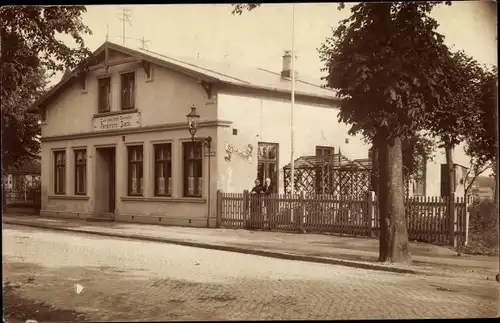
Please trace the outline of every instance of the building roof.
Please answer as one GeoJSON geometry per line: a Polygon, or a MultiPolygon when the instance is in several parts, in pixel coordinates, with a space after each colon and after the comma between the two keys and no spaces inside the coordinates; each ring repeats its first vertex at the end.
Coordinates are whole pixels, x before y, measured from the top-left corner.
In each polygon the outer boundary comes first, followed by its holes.
{"type": "MultiPolygon", "coordinates": [[[[294,161],[294,169],[307,168],[313,168],[324,165],[326,163],[330,164],[333,168],[344,168],[367,169],[371,169],[371,163],[370,159],[360,159],[350,160],[346,157],[340,153],[336,153],[329,156],[302,156],[298,158],[294,161]]],[[[290,163],[285,166],[285,168],[290,168],[290,163]]]]}
{"type": "Polygon", "coordinates": [[[13,166],[8,168],[6,172],[8,174],[41,174],[41,165],[39,160],[30,160],[21,164],[20,166],[16,167],[13,166]]]}
{"type": "MultiPolygon", "coordinates": [[[[202,60],[194,58],[168,56],[148,50],[140,49],[135,49],[110,42],[105,42],[77,69],[73,70],[70,75],[65,72],[65,77],[33,105],[29,110],[33,112],[49,98],[57,95],[63,89],[65,84],[72,79],[77,76],[84,67],[89,65],[94,61],[107,49],[113,50],[143,60],[196,77],[202,80],[221,83],[239,87],[265,90],[283,93],[291,93],[291,79],[282,77],[280,73],[273,72],[265,69],[239,66],[202,60]]],[[[299,75],[295,84],[295,93],[306,97],[326,99],[338,102],[337,91],[323,87],[320,80],[312,79],[299,75]]]]}
{"type": "Polygon", "coordinates": [[[489,188],[494,189],[495,185],[495,181],[494,177],[486,176],[478,176],[475,180],[474,186],[478,188],[489,188]]]}

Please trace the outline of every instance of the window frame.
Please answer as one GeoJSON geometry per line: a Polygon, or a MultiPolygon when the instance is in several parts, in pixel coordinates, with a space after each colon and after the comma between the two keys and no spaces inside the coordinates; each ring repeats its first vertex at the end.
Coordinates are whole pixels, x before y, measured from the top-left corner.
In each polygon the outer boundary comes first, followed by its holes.
{"type": "Polygon", "coordinates": [[[136,93],[136,72],[134,71],[126,71],[121,73],[120,74],[120,109],[123,110],[128,110],[135,109],[136,93]],[[129,98],[129,102],[125,102],[125,85],[129,86],[128,90],[132,92],[131,98],[129,98]],[[128,84],[125,84],[127,77],[131,77],[132,83],[131,87],[129,81],[128,84]]]}
{"type": "Polygon", "coordinates": [[[54,195],[65,195],[66,193],[66,150],[53,150],[54,162],[54,175],[53,177],[54,181],[54,185],[53,187],[54,191],[54,195]],[[62,154],[61,163],[58,163],[58,156],[62,154]],[[62,177],[61,181],[58,175],[59,173],[62,177]],[[62,188],[59,191],[58,188],[62,188]],[[58,182],[61,187],[59,187],[58,182]],[[58,172],[61,171],[61,173],[58,172]]]}
{"type": "Polygon", "coordinates": [[[333,146],[315,146],[315,156],[318,157],[325,157],[334,156],[335,152],[335,150],[333,146]],[[329,152],[329,154],[324,154],[325,150],[329,152]],[[317,152],[321,151],[322,153],[320,154],[317,152]]]}
{"type": "Polygon", "coordinates": [[[87,195],[87,148],[80,148],[78,149],[74,149],[74,195],[87,195]],[[79,191],[79,179],[78,181],[79,175],[79,170],[83,172],[83,176],[82,181],[83,191],[79,191]],[[83,153],[83,159],[81,160],[78,159],[78,153],[83,153]]]}
{"type": "Polygon", "coordinates": [[[135,144],[133,145],[128,145],[127,148],[127,192],[128,196],[143,196],[144,192],[144,145],[140,144],[135,144]],[[137,182],[137,193],[132,192],[132,173],[133,165],[136,165],[136,167],[139,167],[140,175],[137,182]],[[135,150],[140,153],[140,159],[132,159],[133,155],[132,152],[135,150]]]}
{"type": "Polygon", "coordinates": [[[169,181],[172,182],[172,153],[173,155],[172,143],[159,143],[153,144],[154,178],[154,196],[163,197],[172,197],[172,185],[169,185],[169,181]],[[164,184],[165,188],[165,192],[163,195],[159,191],[159,173],[159,166],[163,171],[163,175],[165,182],[164,184]],[[165,149],[165,155],[162,155],[161,158],[158,158],[157,149],[165,149]]]}
{"type": "Polygon", "coordinates": [[[201,142],[182,142],[182,162],[183,174],[183,197],[196,198],[203,198],[203,182],[204,178],[203,161],[204,161],[203,154],[203,146],[201,142]],[[193,181],[194,190],[193,188],[193,194],[189,194],[189,176],[187,176],[187,171],[190,163],[194,163],[194,170],[201,172],[198,176],[193,176],[194,180],[193,181]],[[187,155],[190,147],[194,147],[198,149],[199,155],[193,154],[194,158],[187,155]],[[199,181],[201,178],[201,191],[199,181]]]}
{"type": "Polygon", "coordinates": [[[98,101],[98,113],[107,113],[111,111],[111,77],[110,75],[106,75],[97,78],[98,93],[97,97],[98,101]],[[103,87],[100,83],[104,81],[107,81],[107,91],[108,89],[107,98],[107,107],[106,109],[102,109],[103,105],[104,105],[102,97],[103,93],[103,87]]]}
{"type": "Polygon", "coordinates": [[[257,178],[261,183],[261,185],[264,185],[266,176],[265,171],[270,165],[274,165],[275,170],[275,174],[274,178],[271,178],[271,184],[273,189],[273,193],[277,194],[279,187],[279,171],[280,173],[279,164],[279,143],[267,142],[258,142],[257,157],[257,178]],[[268,146],[275,147],[275,158],[266,158],[269,156],[265,156],[265,158],[261,157],[261,152],[260,154],[261,147],[265,147],[263,146],[268,146]],[[259,175],[259,170],[262,166],[262,179],[259,175]]]}

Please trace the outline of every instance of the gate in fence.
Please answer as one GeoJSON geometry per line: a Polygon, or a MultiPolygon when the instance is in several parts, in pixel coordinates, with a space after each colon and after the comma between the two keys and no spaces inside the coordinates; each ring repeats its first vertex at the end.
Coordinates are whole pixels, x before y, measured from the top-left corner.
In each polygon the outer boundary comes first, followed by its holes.
{"type": "MultiPolygon", "coordinates": [[[[380,231],[378,205],[377,201],[373,192],[368,192],[361,198],[355,199],[323,194],[308,194],[302,193],[292,197],[288,194],[262,195],[253,195],[246,191],[242,193],[224,193],[218,190],[217,197],[217,222],[219,227],[324,233],[368,237],[377,237],[380,231]]],[[[463,198],[452,198],[430,197],[411,197],[405,199],[405,210],[409,239],[423,242],[439,244],[463,245],[467,242],[468,222],[467,204],[463,198]]]]}

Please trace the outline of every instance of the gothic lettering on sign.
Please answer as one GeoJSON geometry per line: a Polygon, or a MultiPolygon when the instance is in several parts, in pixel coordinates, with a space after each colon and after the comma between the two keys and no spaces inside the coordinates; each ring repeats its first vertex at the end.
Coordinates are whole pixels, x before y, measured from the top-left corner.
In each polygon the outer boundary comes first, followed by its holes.
{"type": "Polygon", "coordinates": [[[238,156],[242,159],[249,163],[252,163],[252,156],[253,146],[250,144],[248,144],[246,149],[244,150],[239,149],[230,144],[226,142],[225,143],[225,150],[227,155],[225,156],[225,160],[229,162],[230,161],[231,161],[232,154],[236,154],[238,156]]]}
{"type": "Polygon", "coordinates": [[[93,119],[93,130],[111,130],[128,128],[139,127],[140,125],[140,113],[132,113],[130,114],[101,117],[93,119]]]}

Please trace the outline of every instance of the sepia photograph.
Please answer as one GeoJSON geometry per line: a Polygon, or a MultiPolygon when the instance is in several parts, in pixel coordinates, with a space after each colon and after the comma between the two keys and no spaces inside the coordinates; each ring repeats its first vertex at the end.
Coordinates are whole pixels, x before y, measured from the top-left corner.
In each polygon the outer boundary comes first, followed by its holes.
{"type": "Polygon", "coordinates": [[[360,320],[488,318],[500,317],[498,58],[496,1],[471,1],[163,4],[63,5],[10,5],[0,7],[3,323],[142,321],[360,320]]]}

